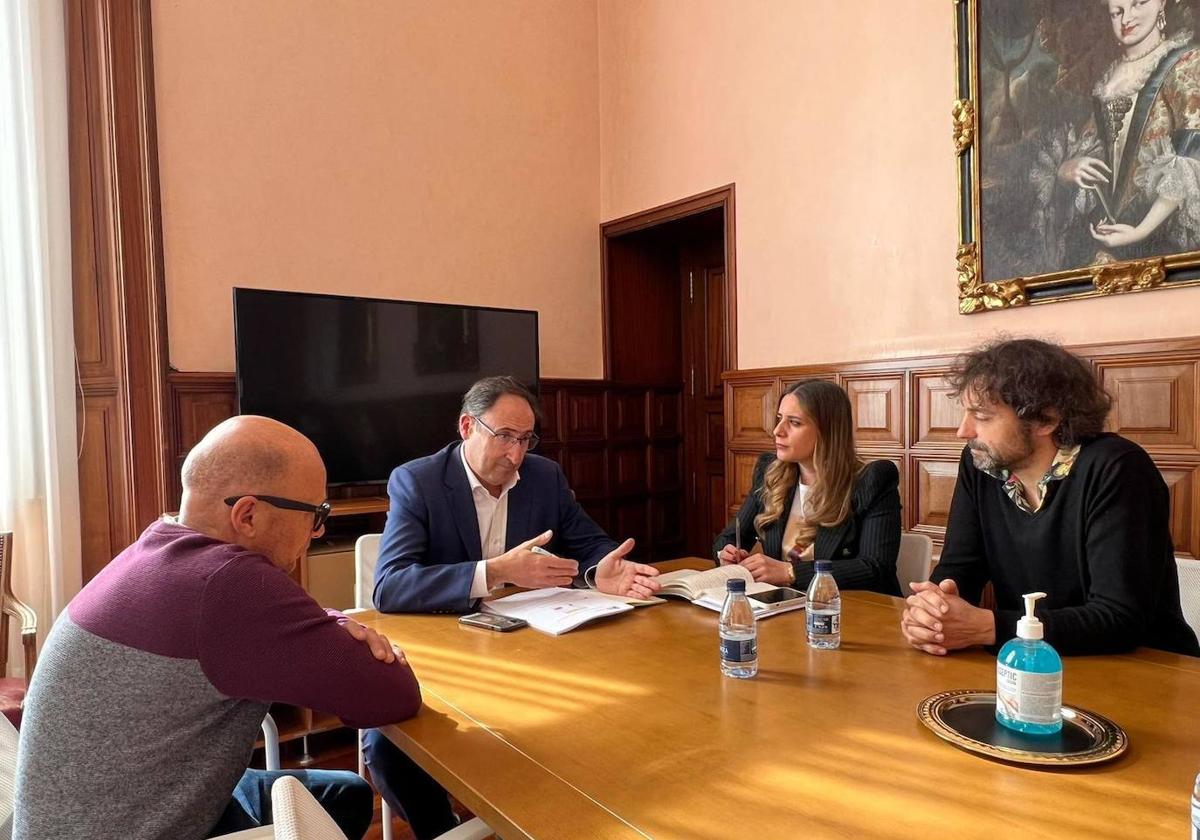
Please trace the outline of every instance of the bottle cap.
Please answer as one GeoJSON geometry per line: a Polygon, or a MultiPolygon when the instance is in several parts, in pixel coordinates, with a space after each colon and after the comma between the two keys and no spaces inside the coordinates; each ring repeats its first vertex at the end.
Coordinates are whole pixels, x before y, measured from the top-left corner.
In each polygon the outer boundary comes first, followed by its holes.
{"type": "Polygon", "coordinates": [[[828,560],[819,560],[815,562],[815,572],[830,572],[832,568],[832,561],[828,560]]]}
{"type": "Polygon", "coordinates": [[[746,589],[746,582],[744,579],[736,578],[727,581],[727,592],[734,593],[744,593],[746,589]]]}
{"type": "Polygon", "coordinates": [[[1017,634],[1019,638],[1031,640],[1039,640],[1043,638],[1043,624],[1035,615],[1035,605],[1037,600],[1047,596],[1043,591],[1023,595],[1025,603],[1026,615],[1017,622],[1017,634]]]}

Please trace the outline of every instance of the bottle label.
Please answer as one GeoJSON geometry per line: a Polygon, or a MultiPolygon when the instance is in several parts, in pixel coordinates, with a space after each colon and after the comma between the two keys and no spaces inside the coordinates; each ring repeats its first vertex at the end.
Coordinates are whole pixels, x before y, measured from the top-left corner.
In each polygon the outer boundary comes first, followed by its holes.
{"type": "Polygon", "coordinates": [[[749,663],[757,660],[757,638],[743,639],[722,638],[720,641],[721,657],[724,662],[731,663],[749,663]]]}
{"type": "Polygon", "coordinates": [[[1062,672],[1038,673],[1018,670],[997,662],[997,708],[999,713],[1011,720],[1023,723],[1040,724],[1053,724],[1061,719],[1062,672]]]}
{"type": "Polygon", "coordinates": [[[811,635],[836,635],[840,633],[840,613],[820,613],[813,611],[807,611],[807,632],[811,635]]]}

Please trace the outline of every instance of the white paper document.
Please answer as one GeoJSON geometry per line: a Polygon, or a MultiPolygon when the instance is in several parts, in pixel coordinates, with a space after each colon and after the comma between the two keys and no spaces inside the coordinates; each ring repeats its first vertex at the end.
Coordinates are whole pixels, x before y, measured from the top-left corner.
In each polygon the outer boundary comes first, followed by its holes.
{"type": "Polygon", "coordinates": [[[525,620],[533,628],[552,635],[559,635],[590,621],[632,611],[634,607],[619,598],[590,590],[561,588],[549,588],[522,592],[491,601],[485,601],[481,607],[483,611],[525,620]]]}

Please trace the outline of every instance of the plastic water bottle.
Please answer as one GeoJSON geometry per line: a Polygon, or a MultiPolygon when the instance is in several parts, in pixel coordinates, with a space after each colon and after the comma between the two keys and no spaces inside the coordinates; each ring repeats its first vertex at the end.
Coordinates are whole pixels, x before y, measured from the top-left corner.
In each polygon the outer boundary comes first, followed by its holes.
{"type": "Polygon", "coordinates": [[[1191,799],[1191,817],[1192,829],[1191,834],[1192,840],[1200,840],[1200,775],[1197,775],[1191,799]]]}
{"type": "Polygon", "coordinates": [[[807,624],[807,639],[810,646],[817,649],[836,649],[840,647],[840,624],[841,606],[840,593],[831,572],[832,561],[817,561],[815,565],[816,573],[811,582],[807,592],[806,618],[807,624]]]}
{"type": "Polygon", "coordinates": [[[756,676],[758,668],[757,641],[757,629],[753,612],[745,593],[746,581],[741,579],[727,580],[727,595],[719,617],[720,652],[722,673],[726,676],[742,679],[747,679],[756,676]]]}

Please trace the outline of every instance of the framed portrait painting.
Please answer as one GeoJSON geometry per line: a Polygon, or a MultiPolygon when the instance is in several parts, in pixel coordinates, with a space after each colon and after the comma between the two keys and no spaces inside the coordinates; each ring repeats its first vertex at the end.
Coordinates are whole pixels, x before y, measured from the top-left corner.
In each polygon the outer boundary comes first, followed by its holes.
{"type": "Polygon", "coordinates": [[[952,112],[959,187],[959,245],[957,255],[959,308],[964,313],[1100,295],[1200,284],[1200,45],[1196,38],[1200,0],[955,0],[957,96],[952,112]]]}

